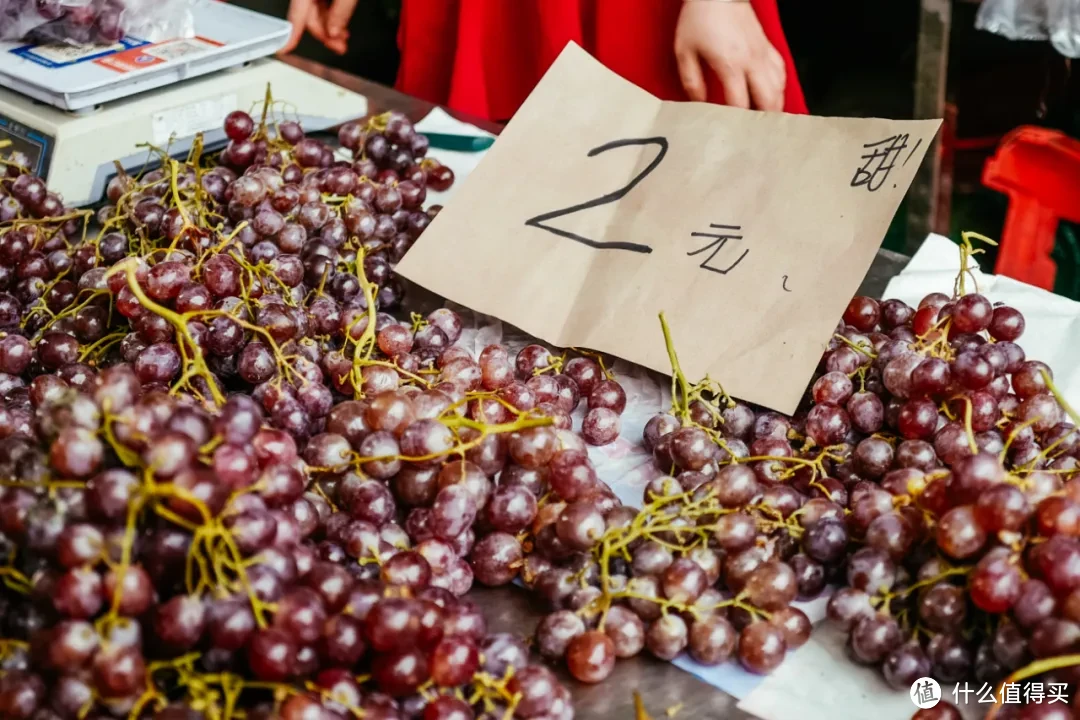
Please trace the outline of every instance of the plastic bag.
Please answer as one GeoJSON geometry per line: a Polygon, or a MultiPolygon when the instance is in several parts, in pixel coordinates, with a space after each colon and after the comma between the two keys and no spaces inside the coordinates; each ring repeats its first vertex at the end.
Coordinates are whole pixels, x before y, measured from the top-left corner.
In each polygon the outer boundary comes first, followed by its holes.
{"type": "Polygon", "coordinates": [[[1073,58],[1080,57],[1080,0],[983,0],[976,18],[976,27],[1015,40],[1049,40],[1055,49],[1063,55],[1073,58]]]}
{"type": "Polygon", "coordinates": [[[1048,25],[1051,43],[1056,50],[1067,57],[1074,58],[1080,57],[1080,0],[1055,0],[1049,3],[1049,20],[1048,25]]]}
{"type": "Polygon", "coordinates": [[[126,36],[153,42],[178,37],[189,37],[194,34],[193,6],[200,0],[0,0],[0,40],[36,40],[46,42],[64,42],[76,44],[114,44],[126,36]]]}

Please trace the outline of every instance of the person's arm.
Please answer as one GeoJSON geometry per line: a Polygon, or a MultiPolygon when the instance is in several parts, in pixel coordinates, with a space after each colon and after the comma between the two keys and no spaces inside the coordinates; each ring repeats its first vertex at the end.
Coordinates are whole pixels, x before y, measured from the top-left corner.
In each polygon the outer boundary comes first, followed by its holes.
{"type": "Polygon", "coordinates": [[[723,86],[726,104],[737,107],[779,111],[783,109],[786,72],[783,58],[768,40],[748,0],[684,0],[676,28],[675,49],[681,81],[691,100],[705,101],[707,90],[705,72],[714,72],[723,86]]]}

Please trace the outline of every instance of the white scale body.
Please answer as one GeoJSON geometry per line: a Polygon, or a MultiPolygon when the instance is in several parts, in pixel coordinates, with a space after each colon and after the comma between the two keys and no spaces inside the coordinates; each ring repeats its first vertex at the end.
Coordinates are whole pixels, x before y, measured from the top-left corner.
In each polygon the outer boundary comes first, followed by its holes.
{"type": "Polygon", "coordinates": [[[151,143],[177,156],[186,155],[197,133],[203,133],[206,148],[220,147],[226,140],[222,127],[223,118],[234,109],[251,110],[263,101],[268,83],[279,106],[277,118],[298,120],[308,132],[324,130],[367,114],[366,98],[268,57],[284,45],[291,30],[287,22],[224,3],[210,2],[197,5],[195,37],[148,43],[130,37],[115,46],[76,47],[62,44],[39,46],[0,41],[0,139],[10,139],[16,148],[31,158],[32,168],[71,206],[89,205],[102,200],[107,181],[116,173],[114,160],[133,173],[144,167],[150,155],[142,143],[151,143]]]}

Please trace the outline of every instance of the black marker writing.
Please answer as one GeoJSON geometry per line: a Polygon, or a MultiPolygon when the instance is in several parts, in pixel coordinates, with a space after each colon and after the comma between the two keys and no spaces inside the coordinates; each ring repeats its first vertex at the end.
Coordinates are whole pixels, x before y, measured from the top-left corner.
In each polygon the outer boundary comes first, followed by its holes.
{"type": "Polygon", "coordinates": [[[915,145],[912,148],[908,155],[905,159],[903,164],[906,166],[907,163],[912,157],[921,145],[923,138],[919,138],[915,145]]]}
{"type": "Polygon", "coordinates": [[[744,249],[735,261],[725,268],[716,267],[712,264],[717,255],[723,250],[729,240],[743,240],[743,235],[734,233],[741,232],[741,226],[717,224],[710,223],[710,228],[722,232],[692,232],[690,237],[701,237],[710,238],[712,241],[699,249],[687,253],[688,256],[694,256],[710,250],[712,251],[698,267],[721,274],[726,274],[736,267],[748,254],[749,249],[744,249]]]}
{"type": "Polygon", "coordinates": [[[851,182],[851,187],[860,187],[864,186],[871,192],[878,190],[886,180],[890,172],[893,168],[900,154],[908,146],[909,134],[899,134],[880,141],[863,145],[864,150],[870,151],[860,157],[865,163],[856,170],[851,182]]]}
{"type": "Polygon", "coordinates": [[[596,241],[571,232],[544,224],[545,222],[581,211],[615,202],[624,197],[661,164],[669,148],[668,140],[663,137],[618,140],[607,143],[589,151],[588,157],[592,157],[616,148],[631,146],[655,145],[660,149],[654,159],[639,173],[620,189],[602,196],[570,207],[541,214],[527,220],[524,224],[542,229],[564,238],[570,239],[596,249],[613,249],[644,253],[652,253],[651,246],[636,243],[615,241],[596,241]]]}

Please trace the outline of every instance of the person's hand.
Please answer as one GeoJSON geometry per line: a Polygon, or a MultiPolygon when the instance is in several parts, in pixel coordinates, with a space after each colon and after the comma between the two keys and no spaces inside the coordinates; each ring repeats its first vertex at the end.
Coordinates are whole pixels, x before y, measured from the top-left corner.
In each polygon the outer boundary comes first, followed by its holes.
{"type": "Polygon", "coordinates": [[[293,27],[289,41],[279,52],[283,54],[290,52],[297,46],[305,31],[310,33],[330,50],[340,55],[347,51],[349,35],[348,25],[358,0],[335,0],[329,5],[323,0],[291,0],[287,17],[293,27]]]}
{"type": "Polygon", "coordinates": [[[316,9],[315,0],[291,0],[287,13],[287,19],[291,24],[291,34],[287,42],[277,53],[284,54],[294,51],[308,27],[308,17],[314,15],[316,9]]]}
{"type": "Polygon", "coordinates": [[[717,0],[686,0],[680,13],[675,34],[675,52],[682,84],[691,100],[705,101],[707,89],[703,66],[716,73],[723,87],[726,104],[743,108],[778,111],[783,109],[786,72],[783,58],[768,40],[749,2],[725,2],[717,0]]]}
{"type": "Polygon", "coordinates": [[[344,54],[347,48],[347,43],[349,35],[348,26],[357,5],[358,0],[333,0],[323,18],[323,30],[326,36],[325,40],[320,39],[332,50],[340,54],[344,54]]]}

